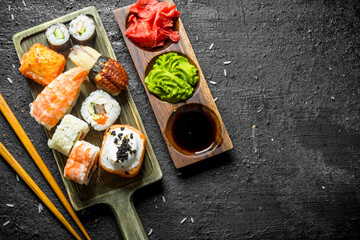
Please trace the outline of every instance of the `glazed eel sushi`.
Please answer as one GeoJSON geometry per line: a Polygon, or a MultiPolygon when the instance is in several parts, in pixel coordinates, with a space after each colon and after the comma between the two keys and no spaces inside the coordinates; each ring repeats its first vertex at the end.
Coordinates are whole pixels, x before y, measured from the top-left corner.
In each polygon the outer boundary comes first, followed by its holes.
{"type": "Polygon", "coordinates": [[[127,73],[119,62],[108,57],[102,55],[94,49],[88,46],[74,45],[69,55],[69,57],[74,64],[81,67],[85,68],[89,73],[88,77],[98,88],[107,92],[113,95],[117,95],[123,90],[127,88],[128,82],[128,77],[127,73]]]}

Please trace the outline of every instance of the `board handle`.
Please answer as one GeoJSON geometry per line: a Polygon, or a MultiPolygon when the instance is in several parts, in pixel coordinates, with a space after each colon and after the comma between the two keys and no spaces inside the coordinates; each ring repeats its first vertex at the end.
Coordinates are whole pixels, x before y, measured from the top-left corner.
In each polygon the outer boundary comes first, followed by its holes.
{"type": "Polygon", "coordinates": [[[133,204],[132,199],[133,193],[127,193],[122,192],[120,193],[111,195],[107,200],[107,204],[109,205],[113,212],[120,229],[122,236],[125,240],[134,240],[132,239],[147,240],[148,238],[146,234],[140,219],[133,204]]]}

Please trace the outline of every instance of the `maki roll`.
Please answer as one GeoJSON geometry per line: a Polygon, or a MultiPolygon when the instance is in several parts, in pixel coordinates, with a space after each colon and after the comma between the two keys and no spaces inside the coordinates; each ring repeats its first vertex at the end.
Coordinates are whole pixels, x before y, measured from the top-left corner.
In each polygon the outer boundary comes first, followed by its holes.
{"type": "Polygon", "coordinates": [[[120,63],[110,58],[103,56],[93,48],[86,46],[74,45],[69,55],[69,57],[76,66],[80,66],[86,69],[89,73],[88,77],[98,88],[107,92],[113,95],[118,95],[121,91],[127,87],[129,78],[126,72],[120,63]]]}
{"type": "Polygon", "coordinates": [[[82,104],[81,110],[81,114],[84,120],[90,124],[94,129],[94,130],[101,131],[105,130],[113,124],[119,116],[121,109],[119,103],[114,99],[107,93],[101,90],[96,90],[89,95],[82,104]]]}
{"type": "Polygon", "coordinates": [[[87,123],[80,119],[79,119],[72,115],[68,114],[63,118],[61,122],[58,126],[52,138],[48,140],[48,146],[58,151],[67,156],[68,156],[74,144],[78,140],[82,140],[86,135],[89,131],[89,127],[87,123]]]}
{"type": "Polygon", "coordinates": [[[146,140],[145,135],[138,130],[128,125],[124,125],[114,124],[105,132],[100,153],[99,162],[102,168],[108,172],[117,174],[123,177],[129,178],[134,177],[139,173],[143,162],[145,150],[145,146],[146,140]]]}
{"type": "Polygon", "coordinates": [[[55,23],[47,29],[45,34],[46,36],[47,41],[51,48],[55,51],[63,51],[70,47],[70,35],[67,28],[64,24],[60,23],[55,23]]]}
{"type": "Polygon", "coordinates": [[[92,174],[96,168],[96,161],[99,154],[100,148],[89,143],[85,141],[77,141],[72,150],[70,154],[64,169],[64,175],[67,179],[72,180],[77,183],[87,185],[89,182],[92,174]]]}
{"type": "Polygon", "coordinates": [[[80,44],[86,44],[88,43],[95,38],[96,34],[96,27],[93,20],[88,17],[84,15],[79,15],[79,16],[72,20],[70,23],[69,27],[69,31],[71,35],[76,42],[80,44]]]}

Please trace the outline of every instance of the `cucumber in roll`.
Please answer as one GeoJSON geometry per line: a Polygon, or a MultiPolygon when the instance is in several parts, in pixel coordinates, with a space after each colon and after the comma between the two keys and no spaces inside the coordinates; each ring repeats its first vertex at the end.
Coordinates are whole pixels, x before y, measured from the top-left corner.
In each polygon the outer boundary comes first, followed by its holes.
{"type": "Polygon", "coordinates": [[[76,42],[80,44],[87,44],[89,43],[95,38],[96,34],[96,27],[93,20],[90,18],[84,15],[80,15],[74,19],[70,22],[69,29],[69,31],[72,37],[75,41],[76,42]]]}
{"type": "Polygon", "coordinates": [[[67,28],[64,24],[60,23],[55,23],[47,29],[45,34],[46,36],[47,41],[51,49],[55,51],[63,51],[70,47],[70,35],[67,28]]]}
{"type": "Polygon", "coordinates": [[[98,88],[107,92],[113,95],[119,94],[122,90],[127,88],[128,82],[128,77],[127,73],[119,62],[108,57],[102,55],[94,49],[88,46],[74,45],[70,53],[69,57],[73,63],[77,66],[83,67],[87,70],[89,74],[88,76],[90,81],[94,83],[98,88]]]}

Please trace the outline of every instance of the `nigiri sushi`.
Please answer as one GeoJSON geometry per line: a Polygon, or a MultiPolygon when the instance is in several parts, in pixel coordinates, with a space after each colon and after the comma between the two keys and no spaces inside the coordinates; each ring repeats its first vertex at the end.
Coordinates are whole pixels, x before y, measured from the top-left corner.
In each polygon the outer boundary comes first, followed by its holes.
{"type": "Polygon", "coordinates": [[[48,140],[48,147],[55,149],[63,154],[67,156],[69,155],[71,149],[77,140],[82,140],[86,136],[90,129],[86,122],[70,114],[66,114],[61,121],[51,139],[48,140]]]}
{"type": "Polygon", "coordinates": [[[35,43],[35,44],[31,46],[28,52],[24,54],[20,62],[21,66],[18,70],[26,77],[27,77],[44,86],[46,86],[62,73],[65,67],[66,61],[64,56],[44,46],[39,43],[35,43]]]}
{"type": "Polygon", "coordinates": [[[88,185],[89,181],[92,174],[96,168],[96,161],[99,154],[100,148],[89,143],[85,141],[77,141],[72,150],[65,166],[64,171],[64,176],[70,180],[76,181],[76,183],[88,185]]]}
{"type": "Polygon", "coordinates": [[[45,126],[49,130],[57,124],[59,120],[63,118],[64,115],[70,112],[79,94],[80,87],[84,80],[87,74],[86,70],[80,67],[76,67],[60,75],[55,79],[46,87],[44,89],[30,105],[30,113],[32,117],[34,117],[37,122],[45,126]]]}
{"type": "Polygon", "coordinates": [[[81,67],[85,68],[89,73],[89,77],[90,81],[94,83],[98,88],[107,92],[113,95],[117,95],[123,90],[127,87],[129,78],[126,72],[120,63],[110,58],[103,56],[93,48],[85,46],[75,45],[69,55],[69,57],[74,64],[81,67]]]}
{"type": "Polygon", "coordinates": [[[143,162],[145,150],[145,146],[146,140],[145,135],[138,130],[128,125],[123,125],[115,124],[105,131],[104,138],[102,143],[102,147],[100,153],[99,162],[102,168],[107,171],[113,173],[117,174],[123,177],[130,178],[136,176],[140,171],[143,162]]]}
{"type": "Polygon", "coordinates": [[[121,108],[118,102],[107,93],[101,90],[96,90],[89,95],[82,104],[81,110],[81,114],[84,120],[90,124],[94,129],[94,130],[101,131],[105,130],[114,123],[119,116],[121,108]]]}

